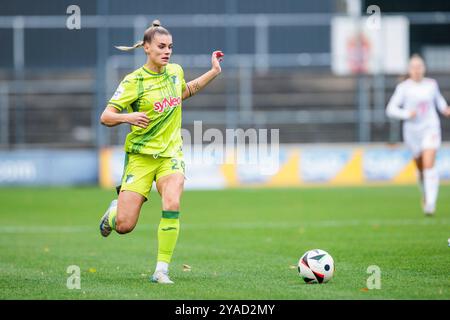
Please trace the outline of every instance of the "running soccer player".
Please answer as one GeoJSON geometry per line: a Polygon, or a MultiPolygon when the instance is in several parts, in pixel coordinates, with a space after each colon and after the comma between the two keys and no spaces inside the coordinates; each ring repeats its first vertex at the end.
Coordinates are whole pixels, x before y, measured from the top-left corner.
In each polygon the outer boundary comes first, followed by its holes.
{"type": "Polygon", "coordinates": [[[118,87],[101,116],[101,123],[109,127],[127,123],[131,125],[131,132],[127,135],[124,147],[126,154],[122,180],[118,192],[118,199],[113,200],[101,219],[100,228],[102,236],[106,237],[114,230],[121,235],[131,232],[137,223],[142,205],[147,200],[154,180],[162,201],[162,215],[158,229],[158,251],[155,271],[150,280],[157,283],[172,284],[168,274],[169,266],[179,233],[180,201],[184,185],[185,164],[183,158],[181,133],[182,111],[182,101],[194,95],[221,73],[220,62],[223,56],[222,51],[214,51],[212,55],[212,66],[210,70],[191,82],[185,82],[183,69],[180,65],[169,63],[173,48],[172,37],[168,30],[161,26],[159,21],[155,20],[150,28],[145,31],[143,39],[132,47],[116,47],[121,50],[127,51],[142,47],[147,55],[146,64],[126,76],[118,87]],[[126,109],[128,113],[120,114],[126,109]]]}
{"type": "Polygon", "coordinates": [[[430,216],[434,214],[438,195],[439,183],[439,175],[435,163],[436,154],[441,144],[441,132],[439,116],[436,111],[436,106],[445,117],[450,117],[450,108],[441,94],[436,80],[424,77],[426,69],[423,59],[418,55],[413,55],[410,60],[408,70],[409,78],[397,85],[396,89],[387,106],[386,112],[388,116],[395,119],[404,120],[403,125],[403,135],[404,141],[413,154],[418,173],[418,178],[422,193],[422,207],[425,215],[430,216]]]}

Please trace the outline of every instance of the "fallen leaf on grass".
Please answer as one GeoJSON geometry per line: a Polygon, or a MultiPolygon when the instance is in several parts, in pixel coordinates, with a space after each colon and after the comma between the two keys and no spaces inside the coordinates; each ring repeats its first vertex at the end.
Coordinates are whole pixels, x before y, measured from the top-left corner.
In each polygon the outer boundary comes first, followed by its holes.
{"type": "Polygon", "coordinates": [[[190,268],[192,267],[186,264],[183,264],[183,271],[188,271],[186,272],[191,271],[192,268],[190,268]]]}

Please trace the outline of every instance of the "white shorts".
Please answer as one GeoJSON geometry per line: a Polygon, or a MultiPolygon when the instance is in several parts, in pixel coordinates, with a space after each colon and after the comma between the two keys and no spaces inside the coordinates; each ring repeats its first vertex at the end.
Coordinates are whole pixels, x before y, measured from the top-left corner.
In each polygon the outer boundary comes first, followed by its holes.
{"type": "Polygon", "coordinates": [[[427,149],[431,149],[438,150],[441,144],[441,133],[440,128],[426,128],[421,130],[414,130],[404,129],[403,134],[405,143],[410,150],[413,154],[414,158],[417,158],[423,150],[427,149]]]}

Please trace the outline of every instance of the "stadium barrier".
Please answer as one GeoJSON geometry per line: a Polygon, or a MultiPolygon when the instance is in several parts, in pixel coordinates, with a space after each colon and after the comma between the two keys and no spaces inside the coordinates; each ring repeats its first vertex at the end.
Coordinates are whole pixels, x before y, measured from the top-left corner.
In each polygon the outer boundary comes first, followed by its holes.
{"type": "MultiPolygon", "coordinates": [[[[330,186],[351,186],[381,184],[414,184],[416,180],[415,168],[409,151],[402,146],[366,145],[279,145],[276,169],[269,172],[260,169],[266,164],[260,162],[254,163],[237,163],[228,160],[234,156],[225,149],[224,161],[202,161],[204,154],[197,154],[188,148],[184,150],[186,158],[186,189],[220,189],[230,187],[249,187],[330,186]]],[[[112,187],[120,183],[123,169],[124,153],[121,146],[101,149],[98,155],[95,150],[32,150],[0,151],[0,185],[6,186],[17,185],[52,185],[56,186],[67,185],[90,185],[99,183],[104,187],[112,187]]],[[[450,145],[444,145],[439,151],[436,164],[443,183],[450,183],[450,145]]]]}
{"type": "Polygon", "coordinates": [[[46,185],[54,186],[75,185],[90,185],[98,183],[98,156],[96,150],[43,150],[26,150],[0,151],[0,185],[5,186],[18,185],[23,186],[46,185]]]}
{"type": "MultiPolygon", "coordinates": [[[[281,187],[304,186],[346,186],[412,184],[416,184],[416,173],[411,153],[402,145],[388,145],[382,144],[360,145],[279,145],[277,168],[268,174],[260,169],[266,165],[261,161],[257,163],[238,163],[231,161],[193,161],[197,156],[199,160],[203,155],[199,155],[189,149],[184,148],[185,158],[187,153],[192,161],[186,161],[186,189],[219,189],[231,187],[281,187]]],[[[119,184],[122,175],[124,159],[124,153],[122,147],[112,147],[100,150],[99,161],[99,177],[100,185],[104,187],[112,187],[119,184]]],[[[450,183],[450,145],[443,145],[438,153],[436,163],[442,183],[450,183]]],[[[228,160],[234,156],[228,150],[222,158],[228,160]]]]}

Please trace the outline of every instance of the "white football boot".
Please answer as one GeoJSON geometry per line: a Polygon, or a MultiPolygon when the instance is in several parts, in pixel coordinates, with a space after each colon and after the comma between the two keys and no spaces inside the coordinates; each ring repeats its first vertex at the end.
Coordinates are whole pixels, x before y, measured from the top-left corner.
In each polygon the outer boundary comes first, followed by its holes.
{"type": "Polygon", "coordinates": [[[424,205],[423,208],[424,215],[429,217],[434,216],[435,210],[435,206],[433,205],[424,205]]]}
{"type": "Polygon", "coordinates": [[[110,209],[113,207],[117,206],[117,199],[113,199],[115,200],[112,200],[107,210],[101,219],[100,224],[100,232],[103,237],[105,237],[109,236],[112,231],[112,227],[109,223],[109,217],[110,209]]]}
{"type": "Polygon", "coordinates": [[[151,278],[151,282],[155,283],[166,284],[174,284],[174,282],[170,280],[170,279],[167,273],[165,273],[162,271],[155,271],[151,278]]]}

